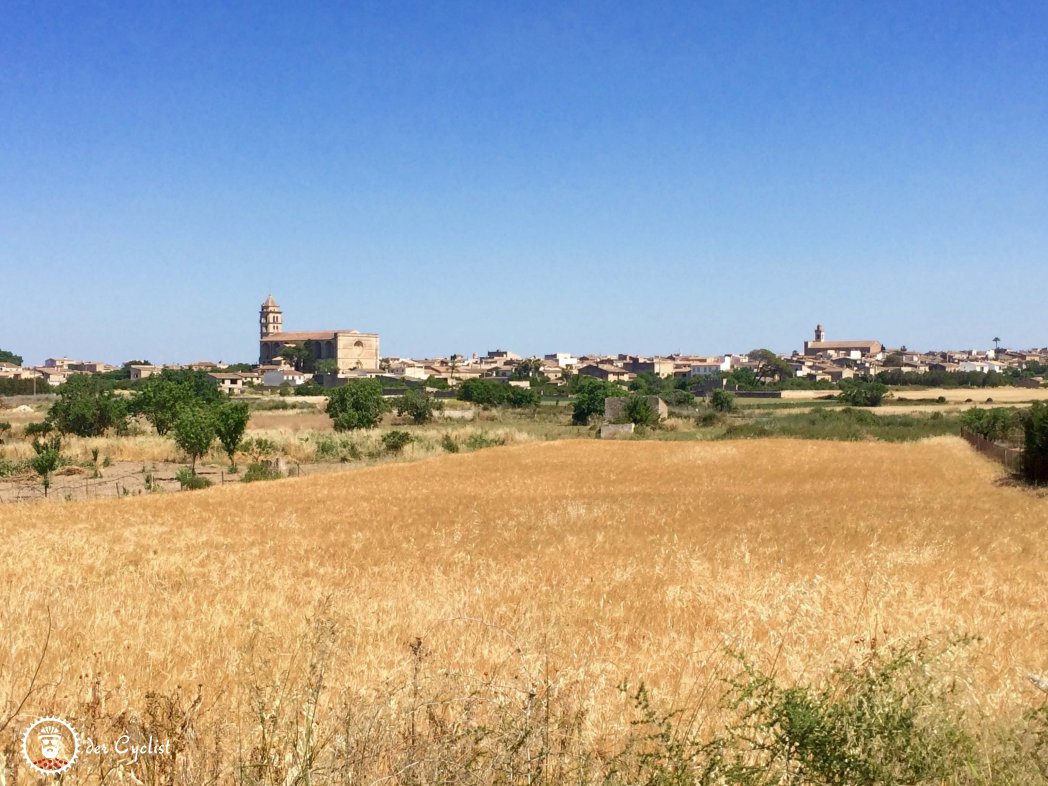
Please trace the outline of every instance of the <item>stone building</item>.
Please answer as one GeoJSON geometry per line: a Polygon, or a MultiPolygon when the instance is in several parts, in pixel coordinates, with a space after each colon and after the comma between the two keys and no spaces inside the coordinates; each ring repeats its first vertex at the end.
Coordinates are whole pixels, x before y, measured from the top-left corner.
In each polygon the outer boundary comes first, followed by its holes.
{"type": "Polygon", "coordinates": [[[282,311],[271,294],[262,305],[259,313],[260,337],[259,364],[266,365],[279,361],[279,355],[286,346],[306,346],[311,352],[315,361],[336,360],[338,373],[342,374],[357,370],[368,371],[378,371],[380,358],[378,333],[364,333],[354,330],[341,330],[294,332],[284,332],[282,311]]]}
{"type": "Polygon", "coordinates": [[[815,341],[804,341],[804,355],[809,357],[818,356],[825,356],[830,358],[845,357],[856,359],[868,357],[883,357],[883,346],[879,341],[869,340],[827,341],[824,328],[820,323],[815,330],[815,341]]]}

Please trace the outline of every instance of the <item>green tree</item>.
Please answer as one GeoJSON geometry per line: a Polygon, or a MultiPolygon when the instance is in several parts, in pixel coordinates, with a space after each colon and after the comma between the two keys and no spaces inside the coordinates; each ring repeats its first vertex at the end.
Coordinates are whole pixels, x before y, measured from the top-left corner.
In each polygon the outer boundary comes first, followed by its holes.
{"type": "Polygon", "coordinates": [[[753,369],[748,367],[743,367],[732,370],[725,378],[728,384],[732,385],[741,390],[753,390],[759,388],[763,384],[753,369]]]}
{"type": "Polygon", "coordinates": [[[605,398],[625,395],[623,389],[609,382],[592,377],[583,376],[578,379],[573,403],[572,422],[576,425],[588,425],[590,418],[600,415],[604,412],[605,398]]]}
{"type": "Polygon", "coordinates": [[[1000,337],[996,336],[992,339],[992,340],[995,345],[995,351],[999,349],[999,346],[1001,341],[1000,337]]]}
{"type": "Polygon", "coordinates": [[[1031,483],[1043,483],[1048,482],[1048,403],[1042,402],[1037,402],[1028,410],[1022,413],[1021,419],[1024,435],[1024,447],[1022,457],[1022,469],[1024,477],[1031,483]]]}
{"type": "Polygon", "coordinates": [[[250,415],[247,404],[227,402],[218,405],[213,411],[215,433],[230,461],[231,467],[231,472],[237,472],[235,457],[237,451],[241,445],[250,415]]]}
{"type": "Polygon", "coordinates": [[[208,406],[219,402],[224,398],[212,379],[203,371],[165,369],[159,374],[145,379],[136,386],[129,406],[129,412],[143,416],[153,425],[159,435],[164,436],[173,427],[181,409],[188,406],[208,406]]]}
{"type": "Polygon", "coordinates": [[[186,406],[179,413],[173,427],[174,442],[191,458],[191,474],[196,476],[195,467],[197,459],[207,454],[216,436],[214,412],[212,408],[201,406],[186,406]]]}
{"type": "Polygon", "coordinates": [[[48,411],[47,419],[60,433],[88,437],[100,436],[110,429],[123,427],[126,421],[128,406],[126,400],[116,396],[112,390],[103,388],[100,382],[91,375],[74,375],[58,389],[58,398],[48,411]]]}
{"type": "Polygon", "coordinates": [[[417,389],[409,389],[405,394],[394,400],[393,406],[398,415],[402,416],[407,415],[415,425],[425,424],[434,420],[435,412],[443,408],[443,403],[417,389]]]}
{"type": "Polygon", "coordinates": [[[654,407],[648,397],[642,394],[633,394],[627,399],[623,412],[625,420],[638,426],[654,428],[659,425],[660,418],[658,410],[654,407]]]}
{"type": "Polygon", "coordinates": [[[535,388],[526,388],[514,386],[508,386],[506,402],[509,406],[516,408],[537,407],[541,402],[541,393],[535,388]]]}
{"type": "Polygon", "coordinates": [[[458,399],[474,403],[483,407],[493,407],[506,403],[509,395],[509,386],[494,379],[480,378],[475,378],[466,381],[459,387],[458,399]]]}
{"type": "Polygon", "coordinates": [[[868,380],[856,380],[843,380],[840,384],[841,392],[838,397],[850,406],[871,407],[879,406],[888,391],[888,387],[882,383],[868,380]]]}
{"type": "Polygon", "coordinates": [[[23,362],[23,357],[12,352],[0,349],[0,362],[4,362],[11,363],[17,366],[21,366],[23,362]]]}
{"type": "Polygon", "coordinates": [[[296,344],[290,344],[283,347],[277,355],[286,361],[297,371],[307,373],[313,373],[315,370],[315,361],[311,342],[307,341],[300,345],[296,344]]]}
{"type": "Polygon", "coordinates": [[[716,411],[721,412],[731,412],[735,407],[735,395],[726,390],[720,389],[712,391],[709,401],[710,406],[716,411]]]}
{"type": "Polygon", "coordinates": [[[323,359],[315,362],[315,372],[321,374],[338,373],[338,364],[337,360],[331,359],[323,359]]]}
{"type": "Polygon", "coordinates": [[[756,363],[755,375],[761,384],[766,384],[777,379],[787,379],[795,375],[790,364],[768,349],[761,348],[753,350],[749,353],[750,361],[756,363]]]}
{"type": "Polygon", "coordinates": [[[42,442],[35,438],[32,444],[36,455],[30,461],[32,468],[40,475],[45,494],[47,498],[51,482],[52,473],[61,465],[61,438],[56,435],[50,440],[42,442]]]}
{"type": "Polygon", "coordinates": [[[541,372],[543,361],[536,357],[533,357],[521,360],[514,366],[509,378],[518,381],[537,379],[543,380],[547,379],[541,372]]]}
{"type": "Polygon", "coordinates": [[[329,395],[325,411],[333,419],[336,432],[362,428],[371,428],[377,425],[388,407],[382,395],[382,385],[374,379],[349,380],[344,386],[336,389],[329,395]]]}

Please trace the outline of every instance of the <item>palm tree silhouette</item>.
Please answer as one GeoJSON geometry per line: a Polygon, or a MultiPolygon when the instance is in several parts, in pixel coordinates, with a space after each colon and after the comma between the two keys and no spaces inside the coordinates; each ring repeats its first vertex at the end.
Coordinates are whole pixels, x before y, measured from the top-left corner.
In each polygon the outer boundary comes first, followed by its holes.
{"type": "Polygon", "coordinates": [[[999,345],[1001,340],[999,337],[994,337],[992,340],[995,345],[995,350],[999,349],[999,345]]]}

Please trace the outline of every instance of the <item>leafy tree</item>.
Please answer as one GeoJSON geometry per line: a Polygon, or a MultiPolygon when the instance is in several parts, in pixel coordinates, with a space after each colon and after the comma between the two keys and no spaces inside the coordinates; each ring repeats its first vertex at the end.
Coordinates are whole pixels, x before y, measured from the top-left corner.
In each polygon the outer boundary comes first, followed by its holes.
{"type": "Polygon", "coordinates": [[[91,375],[75,375],[59,388],[58,399],[50,408],[46,419],[60,432],[85,437],[101,436],[111,428],[121,428],[126,421],[128,406],[124,399],[116,396],[111,389],[104,389],[101,383],[91,375]]]}
{"type": "Polygon", "coordinates": [[[674,388],[663,392],[659,395],[665,400],[668,405],[682,407],[690,407],[694,405],[695,401],[695,395],[688,391],[674,388]]]}
{"type": "Polygon", "coordinates": [[[712,392],[709,401],[711,407],[718,412],[729,412],[735,409],[735,395],[726,390],[720,389],[712,392]]]}
{"type": "Polygon", "coordinates": [[[442,377],[430,375],[424,382],[424,386],[428,388],[432,388],[441,390],[445,390],[449,389],[448,381],[442,377]]]}
{"type": "Polygon", "coordinates": [[[972,408],[962,413],[960,419],[963,426],[986,439],[996,442],[1006,440],[1021,423],[1014,409],[1008,408],[996,408],[986,409],[972,408]]]}
{"type": "Polygon", "coordinates": [[[44,435],[50,434],[54,430],[54,426],[49,421],[45,420],[40,422],[28,423],[24,428],[24,432],[25,436],[44,435]]]}
{"type": "Polygon", "coordinates": [[[241,451],[252,457],[254,463],[259,463],[275,454],[276,450],[276,445],[270,439],[263,437],[257,437],[244,440],[241,447],[241,451]]]}
{"type": "Polygon", "coordinates": [[[409,389],[406,393],[395,400],[393,405],[398,415],[410,417],[414,424],[419,425],[431,422],[435,416],[435,412],[443,408],[443,403],[436,400],[422,391],[415,389],[409,389]]]}
{"type": "Polygon", "coordinates": [[[314,372],[315,368],[315,362],[314,355],[312,351],[312,342],[307,341],[300,345],[294,344],[289,344],[282,348],[278,355],[290,364],[296,371],[308,373],[314,372]]]}
{"type": "Polygon", "coordinates": [[[840,383],[841,392],[839,398],[850,406],[871,407],[879,406],[888,391],[887,386],[881,383],[867,380],[845,380],[840,383]]]}
{"type": "Polygon", "coordinates": [[[514,367],[510,375],[510,379],[518,381],[529,380],[536,378],[547,379],[541,372],[543,361],[536,357],[531,358],[520,360],[514,367]]]}
{"type": "Polygon", "coordinates": [[[531,388],[525,388],[514,386],[506,386],[508,390],[506,398],[506,403],[510,406],[515,408],[536,407],[541,403],[541,394],[537,389],[531,388]]]}
{"type": "Polygon", "coordinates": [[[237,470],[235,458],[236,452],[240,448],[250,415],[247,404],[229,402],[218,405],[213,411],[215,433],[231,463],[231,470],[234,474],[237,470]]]}
{"type": "Polygon", "coordinates": [[[173,427],[181,409],[187,406],[206,406],[220,402],[224,397],[212,379],[203,371],[165,369],[160,373],[144,380],[135,387],[129,409],[132,414],[140,414],[154,426],[160,436],[164,436],[173,427]]]}
{"type": "Polygon", "coordinates": [[[181,409],[173,427],[174,441],[191,458],[191,474],[195,475],[195,465],[198,458],[207,454],[216,436],[214,412],[212,408],[200,406],[186,406],[181,409]]]}
{"type": "Polygon", "coordinates": [[[741,367],[730,372],[725,379],[730,384],[741,390],[753,390],[759,388],[763,384],[753,369],[748,367],[741,367]]]}
{"type": "Polygon", "coordinates": [[[1022,457],[1022,473],[1029,482],[1040,483],[1048,482],[1048,403],[1042,402],[1037,402],[1028,410],[1021,414],[1021,418],[1024,434],[1024,447],[1022,457]]]}
{"type": "Polygon", "coordinates": [[[336,373],[338,372],[338,362],[334,359],[323,359],[315,362],[315,373],[323,374],[336,373]]]}
{"type": "Polygon", "coordinates": [[[476,378],[465,381],[459,388],[458,396],[460,400],[472,402],[480,406],[492,407],[505,403],[508,397],[509,386],[493,379],[486,379],[476,378]]]}
{"type": "Polygon", "coordinates": [[[4,362],[11,363],[17,366],[22,366],[23,361],[23,357],[7,350],[0,349],[0,362],[4,362]]]}
{"type": "Polygon", "coordinates": [[[605,406],[605,398],[624,395],[622,389],[612,383],[592,377],[584,376],[579,379],[577,384],[573,403],[572,422],[576,425],[588,425],[590,418],[602,414],[605,406]]]}
{"type": "Polygon", "coordinates": [[[753,350],[749,353],[750,360],[757,363],[755,373],[758,380],[762,385],[777,379],[787,379],[794,376],[793,370],[789,363],[770,350],[762,348],[753,350]]]}
{"type": "Polygon", "coordinates": [[[50,440],[42,442],[36,439],[32,443],[36,456],[31,459],[30,463],[33,469],[40,475],[45,494],[47,498],[51,482],[52,473],[61,465],[61,438],[56,435],[50,440]]]}
{"type": "Polygon", "coordinates": [[[652,404],[647,396],[639,394],[632,394],[628,399],[623,410],[623,414],[626,420],[638,426],[650,427],[654,428],[658,426],[660,418],[658,411],[652,404]]]}
{"type": "Polygon", "coordinates": [[[325,388],[321,385],[311,380],[307,380],[307,381],[295,387],[293,392],[295,396],[317,396],[325,394],[325,388]]]}
{"type": "Polygon", "coordinates": [[[371,428],[377,425],[387,408],[387,404],[382,396],[382,385],[374,379],[349,380],[346,385],[336,389],[329,395],[325,411],[333,418],[335,431],[343,431],[361,428],[371,428]]]}

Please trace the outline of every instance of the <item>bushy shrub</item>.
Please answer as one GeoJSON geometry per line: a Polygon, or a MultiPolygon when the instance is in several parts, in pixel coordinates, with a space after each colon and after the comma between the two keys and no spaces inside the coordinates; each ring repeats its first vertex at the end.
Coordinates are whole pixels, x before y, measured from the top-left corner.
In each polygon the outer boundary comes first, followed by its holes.
{"type": "Polygon", "coordinates": [[[458,453],[460,449],[458,444],[454,439],[450,433],[444,433],[441,439],[441,448],[447,452],[452,453],[458,453]]]}
{"type": "Polygon", "coordinates": [[[197,490],[207,488],[213,485],[211,480],[203,476],[197,475],[189,468],[182,468],[176,472],[176,479],[179,483],[182,490],[197,490]]]}
{"type": "Polygon", "coordinates": [[[1022,469],[1024,477],[1030,482],[1037,483],[1043,483],[1048,482],[1048,403],[1038,402],[1021,415],[1021,420],[1024,436],[1024,447],[1022,457],[1022,469]]]}
{"type": "Polygon", "coordinates": [[[633,394],[629,397],[623,410],[623,416],[626,421],[641,427],[655,428],[659,425],[660,419],[659,413],[646,396],[633,394]]]}
{"type": "Polygon", "coordinates": [[[395,400],[393,406],[399,416],[408,416],[414,424],[419,425],[431,422],[435,418],[435,413],[443,408],[443,403],[422,391],[415,389],[411,389],[395,400]]]}
{"type": "Polygon", "coordinates": [[[866,380],[845,380],[840,383],[841,392],[839,396],[840,400],[851,406],[866,407],[875,407],[880,405],[888,391],[888,387],[882,383],[866,380]]]}
{"type": "Polygon", "coordinates": [[[246,483],[260,481],[280,479],[282,476],[280,472],[267,463],[264,462],[250,463],[241,480],[246,483]]]}
{"type": "Polygon", "coordinates": [[[477,432],[470,435],[466,441],[466,447],[470,450],[477,450],[490,447],[501,446],[505,444],[505,437],[499,437],[489,436],[481,432],[477,432]]]}
{"type": "Polygon", "coordinates": [[[735,395],[727,390],[719,389],[712,392],[709,401],[711,408],[718,412],[724,413],[733,411],[735,407],[735,395]]]}
{"type": "Polygon", "coordinates": [[[405,447],[413,441],[413,437],[407,432],[399,430],[391,430],[382,436],[381,441],[387,452],[394,454],[398,454],[402,452],[405,447]]]}
{"type": "Polygon", "coordinates": [[[37,422],[27,424],[24,429],[24,433],[27,437],[41,435],[47,435],[53,431],[53,427],[51,423],[46,420],[37,422]]]}
{"type": "Polygon", "coordinates": [[[960,417],[962,425],[974,433],[988,440],[996,442],[1008,439],[1019,426],[1020,422],[1015,409],[1009,408],[1003,408],[983,409],[973,408],[962,413],[960,417]]]}

